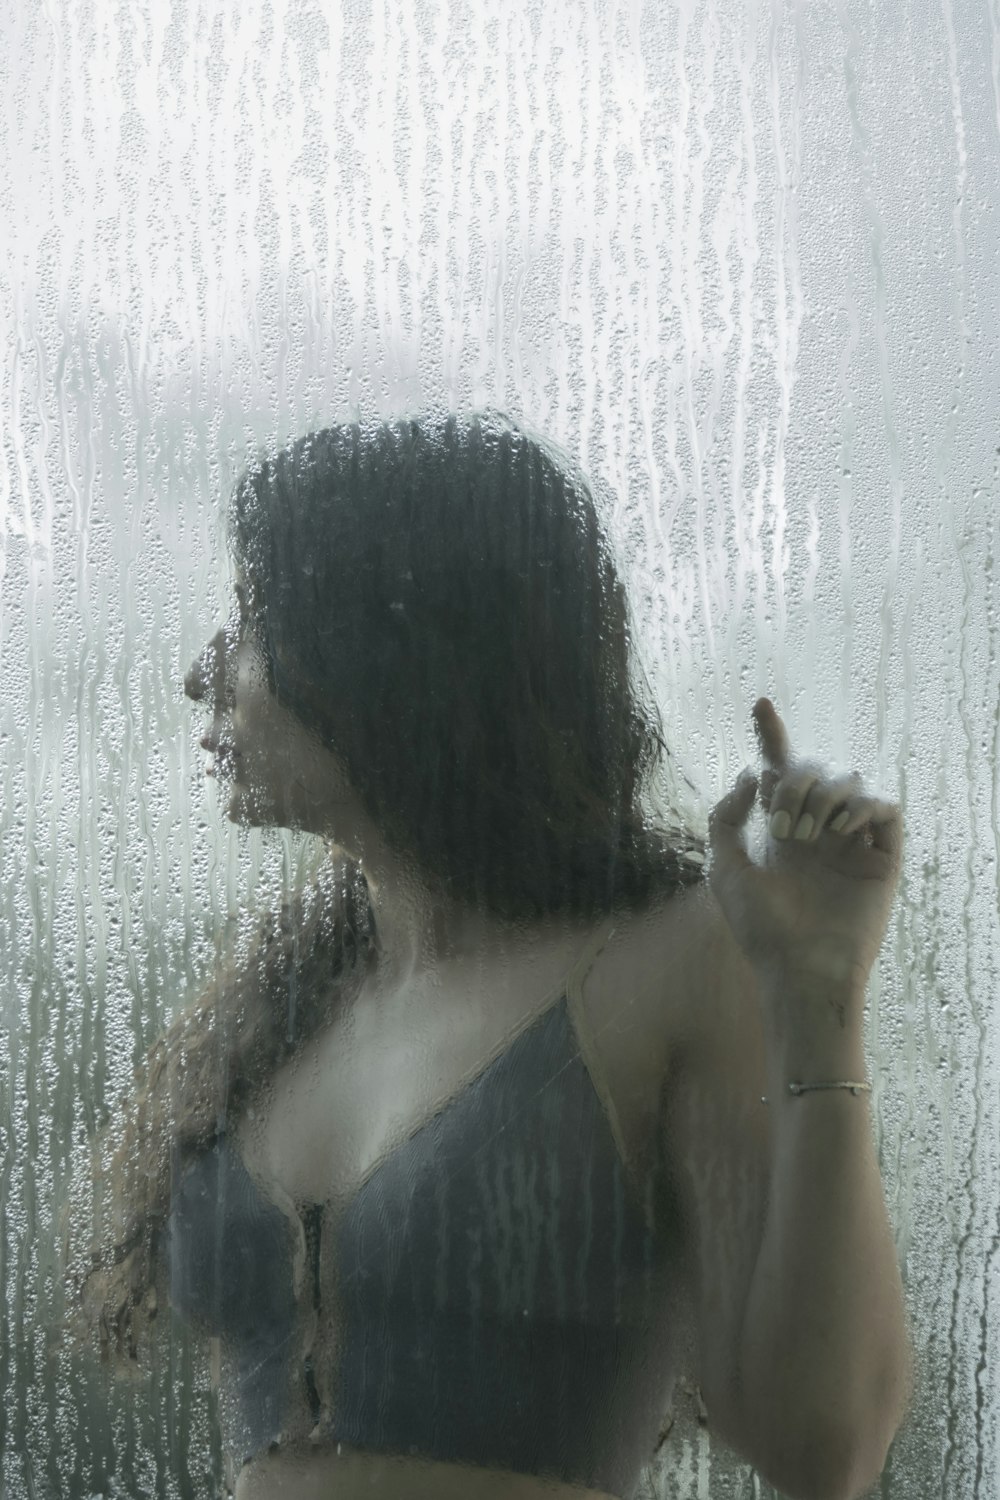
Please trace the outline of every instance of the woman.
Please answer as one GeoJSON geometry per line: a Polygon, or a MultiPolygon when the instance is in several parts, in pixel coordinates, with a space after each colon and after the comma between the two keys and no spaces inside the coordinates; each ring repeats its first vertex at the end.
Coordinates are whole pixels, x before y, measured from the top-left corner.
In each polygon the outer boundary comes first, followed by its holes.
{"type": "Polygon", "coordinates": [[[699,839],[648,825],[638,799],[663,746],[652,707],[631,690],[627,607],[587,487],[544,442],[492,414],[339,427],[312,434],[254,469],[236,488],[231,515],[238,609],[188,672],[184,690],[213,715],[204,738],[234,821],[307,830],[329,841],[327,866],[155,1046],[139,1088],[103,1152],[95,1248],[78,1281],[109,1353],[133,1361],[161,1298],[216,1342],[224,1439],[238,1500],[260,1497],[626,1497],[653,1452],[679,1367],[699,1379],[712,1428],[790,1496],[855,1496],[875,1478],[906,1406],[909,1372],[901,1289],[867,1118],[861,1027],[865,981],[881,942],[901,862],[900,810],[792,760],[782,723],[766,698],[755,709],[766,769],[760,787],[764,809],[813,817],[809,837],[770,843],[766,867],[751,864],[740,835],[758,787],[747,778],[711,814],[712,873],[699,839]]]}

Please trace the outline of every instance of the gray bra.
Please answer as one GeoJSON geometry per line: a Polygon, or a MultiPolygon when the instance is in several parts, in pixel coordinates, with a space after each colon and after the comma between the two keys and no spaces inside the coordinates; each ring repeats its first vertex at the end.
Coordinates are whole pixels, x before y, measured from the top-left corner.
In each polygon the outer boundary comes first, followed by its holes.
{"type": "Polygon", "coordinates": [[[525,1472],[619,1494],[628,1493],[654,1448],[670,1370],[665,1262],[676,1224],[660,1162],[643,1183],[627,1172],[607,1113],[586,1065],[569,1001],[612,929],[608,921],[591,940],[558,995],[475,1080],[374,1168],[345,1210],[301,1205],[297,1224],[261,1193],[225,1137],[182,1169],[175,1180],[165,1246],[172,1306],[180,1315],[223,1341],[227,1376],[223,1392],[224,1440],[237,1458],[246,1460],[295,1431],[367,1449],[525,1472]],[[319,1274],[323,1260],[335,1269],[332,1280],[319,1274]]]}

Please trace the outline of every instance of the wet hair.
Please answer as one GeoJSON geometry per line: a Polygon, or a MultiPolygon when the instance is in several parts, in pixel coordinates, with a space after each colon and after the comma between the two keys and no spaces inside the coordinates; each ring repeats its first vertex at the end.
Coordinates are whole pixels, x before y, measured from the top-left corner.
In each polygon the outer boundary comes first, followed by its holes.
{"type": "MultiPolygon", "coordinates": [[[[681,826],[659,826],[644,816],[640,797],[666,749],[652,696],[638,697],[627,602],[587,483],[554,449],[498,412],[341,425],[315,432],[251,466],[234,489],[228,534],[273,693],[344,765],[352,787],[389,842],[416,862],[433,889],[507,919],[537,921],[561,912],[583,917],[645,906],[704,880],[705,840],[681,826]]],[[[91,1208],[69,1213],[67,1248],[76,1332],[97,1326],[102,1349],[121,1364],[135,1363],[141,1335],[156,1312],[157,1251],[175,1171],[234,1122],[257,1088],[362,985],[378,957],[374,915],[359,865],[330,859],[304,893],[263,919],[248,955],[230,960],[150,1050],[134,1093],[96,1145],[91,1208]]]]}
{"type": "Polygon", "coordinates": [[[511,919],[541,920],[555,912],[591,917],[623,905],[632,909],[700,879],[698,840],[646,824],[639,798],[665,748],[652,696],[636,697],[627,601],[587,485],[550,447],[496,412],[470,416],[347,425],[312,433],[252,469],[236,488],[230,519],[231,544],[248,589],[251,613],[276,696],[344,762],[350,783],[389,843],[412,856],[428,880],[451,898],[511,919]]]}

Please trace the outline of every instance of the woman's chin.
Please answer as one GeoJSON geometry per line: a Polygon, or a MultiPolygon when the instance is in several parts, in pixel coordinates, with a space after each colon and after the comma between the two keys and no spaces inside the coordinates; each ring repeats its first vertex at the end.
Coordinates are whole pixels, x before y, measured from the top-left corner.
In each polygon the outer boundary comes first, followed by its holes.
{"type": "Polygon", "coordinates": [[[290,818],[288,813],[271,800],[262,797],[243,783],[237,781],[232,788],[226,814],[230,821],[252,827],[298,827],[290,818]]]}
{"type": "Polygon", "coordinates": [[[226,812],[231,821],[243,823],[255,823],[260,821],[258,816],[254,797],[246,786],[237,781],[233,784],[226,812]]]}

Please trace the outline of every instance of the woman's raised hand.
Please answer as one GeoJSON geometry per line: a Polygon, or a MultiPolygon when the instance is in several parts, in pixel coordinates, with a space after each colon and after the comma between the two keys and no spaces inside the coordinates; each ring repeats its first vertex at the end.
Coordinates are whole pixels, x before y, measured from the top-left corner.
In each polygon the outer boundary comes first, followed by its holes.
{"type": "Polygon", "coordinates": [[[864,794],[858,773],[829,778],[815,765],[793,759],[785,726],[769,698],[760,698],[753,710],[764,766],[761,778],[743,775],[714,808],[708,821],[711,852],[708,881],[742,950],[763,979],[782,982],[797,981],[818,986],[843,985],[862,994],[883,939],[902,863],[903,827],[900,805],[864,794]],[[743,830],[759,787],[763,809],[770,819],[765,864],[755,865],[746,851],[743,830]]]}

